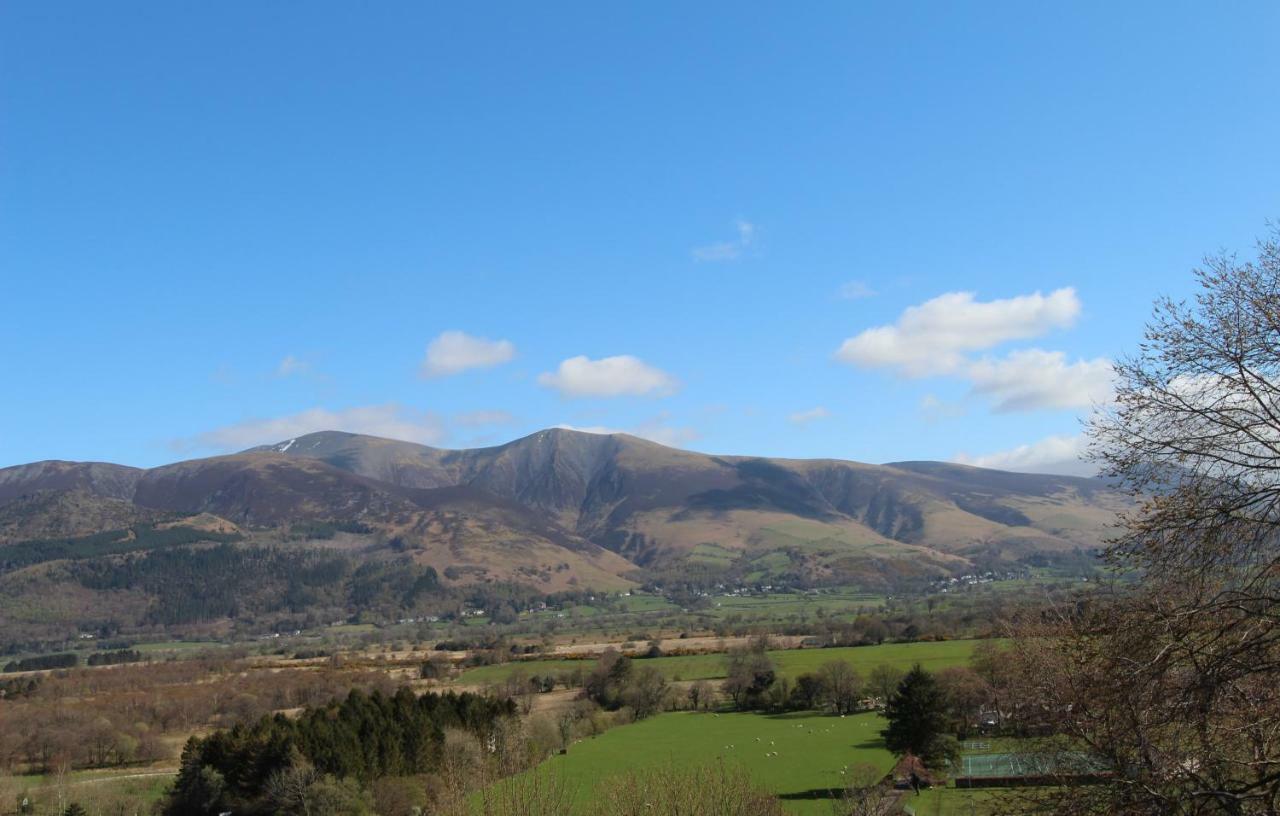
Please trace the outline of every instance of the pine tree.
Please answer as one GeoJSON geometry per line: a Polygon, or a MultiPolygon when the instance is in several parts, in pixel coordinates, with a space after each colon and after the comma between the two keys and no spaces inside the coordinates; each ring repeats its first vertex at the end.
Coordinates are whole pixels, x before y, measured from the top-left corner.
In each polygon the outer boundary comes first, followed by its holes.
{"type": "Polygon", "coordinates": [[[927,760],[938,757],[940,739],[946,730],[945,700],[935,678],[917,664],[904,678],[886,704],[885,716],[889,724],[881,733],[888,748],[898,754],[910,752],[927,760]]]}

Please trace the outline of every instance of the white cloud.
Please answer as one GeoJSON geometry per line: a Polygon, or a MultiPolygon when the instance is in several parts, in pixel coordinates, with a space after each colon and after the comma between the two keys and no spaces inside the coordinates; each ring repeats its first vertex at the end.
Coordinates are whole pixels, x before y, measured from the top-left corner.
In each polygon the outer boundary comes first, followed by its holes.
{"type": "Polygon", "coordinates": [[[478,410],[470,412],[466,412],[455,415],[453,419],[457,424],[465,426],[504,425],[514,423],[516,418],[513,414],[502,410],[478,410]]]}
{"type": "Polygon", "coordinates": [[[281,378],[308,373],[311,367],[309,362],[288,353],[278,364],[275,373],[276,376],[281,378]]]}
{"type": "Polygon", "coordinates": [[[755,225],[745,220],[740,220],[736,223],[737,239],[730,241],[719,242],[697,247],[692,250],[692,255],[695,260],[705,262],[718,262],[731,261],[740,258],[746,249],[751,246],[754,240],[756,229],[755,225]]]}
{"type": "Polygon", "coordinates": [[[556,372],[544,372],[536,378],[540,385],[556,389],[563,397],[608,397],[649,395],[661,396],[673,393],[678,384],[671,375],[631,355],[621,355],[592,360],[583,354],[561,362],[556,372]]]}
{"type": "Polygon", "coordinates": [[[814,421],[828,418],[831,416],[831,412],[823,406],[817,406],[813,408],[793,413],[789,415],[788,419],[791,423],[799,425],[806,425],[814,421]]]}
{"type": "Polygon", "coordinates": [[[1068,363],[1064,352],[1033,349],[1017,350],[1000,359],[984,359],[968,364],[963,375],[971,381],[975,392],[995,399],[995,410],[1003,412],[1048,409],[1086,408],[1106,402],[1111,398],[1114,375],[1111,362],[1104,358],[1068,363]]]}
{"type": "Polygon", "coordinates": [[[514,344],[507,340],[493,340],[472,336],[457,330],[444,331],[428,344],[425,357],[420,370],[422,376],[429,378],[453,375],[469,369],[491,367],[508,362],[515,357],[516,350],[514,344]]]}
{"type": "Polygon", "coordinates": [[[947,293],[905,310],[895,324],[871,328],[845,340],[836,353],[836,359],[856,366],[894,368],[904,375],[914,377],[952,373],[964,365],[966,352],[990,348],[1006,341],[1039,336],[1053,329],[1071,326],[1079,314],[1081,306],[1073,288],[1060,288],[1046,296],[1038,293],[979,303],[971,292],[947,293]]]}
{"type": "Polygon", "coordinates": [[[951,460],[961,464],[1019,472],[1046,473],[1080,476],[1096,476],[1097,469],[1093,464],[1083,459],[1087,444],[1086,436],[1081,435],[1050,436],[1030,444],[1021,445],[1011,449],[983,455],[972,456],[960,453],[951,460]]]}
{"type": "Polygon", "coordinates": [[[181,450],[196,448],[232,451],[283,441],[310,433],[327,430],[343,431],[427,444],[437,444],[445,437],[444,424],[437,415],[405,408],[393,403],[382,405],[364,406],[334,411],[319,407],[287,416],[268,419],[253,419],[219,428],[176,442],[174,446],[181,450]]]}
{"type": "MultiPolygon", "coordinates": [[[[1045,295],[1038,293],[979,303],[970,292],[951,292],[906,309],[894,324],[874,327],[844,341],[836,354],[838,360],[864,368],[889,368],[906,377],[952,376],[970,382],[974,393],[991,398],[997,412],[1085,408],[1111,399],[1113,374],[1111,362],[1104,358],[1069,361],[1063,352],[1032,348],[1016,350],[1002,356],[974,357],[972,353],[1014,340],[1025,339],[1072,325],[1082,309],[1074,289],[1066,287],[1045,295]]],[[[944,415],[940,404],[921,404],[927,418],[944,415]]]]}
{"type": "Polygon", "coordinates": [[[877,294],[866,282],[859,280],[855,280],[844,283],[838,290],[837,294],[841,299],[850,300],[857,300],[875,296],[877,294]]]}

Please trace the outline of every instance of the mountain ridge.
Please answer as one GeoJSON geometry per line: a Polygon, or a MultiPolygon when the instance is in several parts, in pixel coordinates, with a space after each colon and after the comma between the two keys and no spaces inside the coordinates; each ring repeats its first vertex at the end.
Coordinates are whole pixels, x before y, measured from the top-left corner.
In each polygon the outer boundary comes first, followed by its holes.
{"type": "Polygon", "coordinates": [[[699,562],[710,547],[720,560],[739,560],[781,550],[800,572],[817,575],[834,562],[882,562],[902,557],[940,570],[953,561],[1088,549],[1101,543],[1108,520],[1126,500],[1102,480],[1071,476],[1014,473],[943,462],[911,461],[877,465],[832,458],[798,459],[707,454],[667,447],[639,437],[550,428],[492,447],[447,450],[410,442],[337,431],[321,431],[230,454],[141,469],[107,463],[39,462],[0,470],[0,506],[31,490],[79,490],[169,513],[210,513],[249,528],[269,528],[301,522],[336,521],[368,523],[390,534],[412,534],[431,544],[422,513],[446,512],[470,519],[481,518],[498,538],[530,537],[581,551],[596,547],[616,553],[636,568],[699,562]]]}
{"type": "Polygon", "coordinates": [[[0,627],[12,641],[65,637],[87,626],[105,631],[161,625],[264,625],[262,621],[306,621],[441,614],[465,599],[614,591],[651,583],[677,590],[729,585],[856,586],[890,593],[977,570],[1024,573],[1036,566],[1091,567],[1092,555],[1129,499],[1099,479],[1004,472],[932,461],[876,465],[833,459],[793,459],[714,455],[672,448],[635,437],[548,429],[499,445],[459,451],[342,432],[321,432],[235,453],[141,469],[98,462],[44,461],[0,469],[0,627]]]}

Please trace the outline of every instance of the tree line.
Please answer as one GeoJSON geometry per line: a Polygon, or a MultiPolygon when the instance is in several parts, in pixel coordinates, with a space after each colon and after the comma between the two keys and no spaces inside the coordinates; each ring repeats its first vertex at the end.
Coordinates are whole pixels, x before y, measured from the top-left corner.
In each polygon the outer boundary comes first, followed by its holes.
{"type": "Polygon", "coordinates": [[[392,694],[351,692],[343,701],[309,709],[296,719],[278,715],[265,717],[255,723],[191,739],[184,748],[181,767],[165,812],[178,816],[196,813],[276,813],[280,799],[294,788],[300,801],[309,795],[353,796],[380,777],[422,774],[441,767],[446,729],[459,729],[488,737],[496,734],[500,720],[517,715],[512,701],[464,693],[414,695],[407,687],[392,694]]]}

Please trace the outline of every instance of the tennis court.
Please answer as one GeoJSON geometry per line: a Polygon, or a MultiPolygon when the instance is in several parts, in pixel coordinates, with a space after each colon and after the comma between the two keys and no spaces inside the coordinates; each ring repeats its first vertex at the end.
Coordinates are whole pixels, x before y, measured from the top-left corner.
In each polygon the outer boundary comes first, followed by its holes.
{"type": "Polygon", "coordinates": [[[1045,775],[1053,772],[1059,765],[1046,755],[1000,753],[963,755],[960,759],[960,775],[971,777],[1007,777],[1045,775]]]}
{"type": "Polygon", "coordinates": [[[1012,785],[1047,784],[1069,777],[1082,781],[1104,773],[1105,764],[1087,754],[1078,752],[1056,753],[984,753],[963,755],[956,763],[956,787],[982,787],[1012,785]]]}

